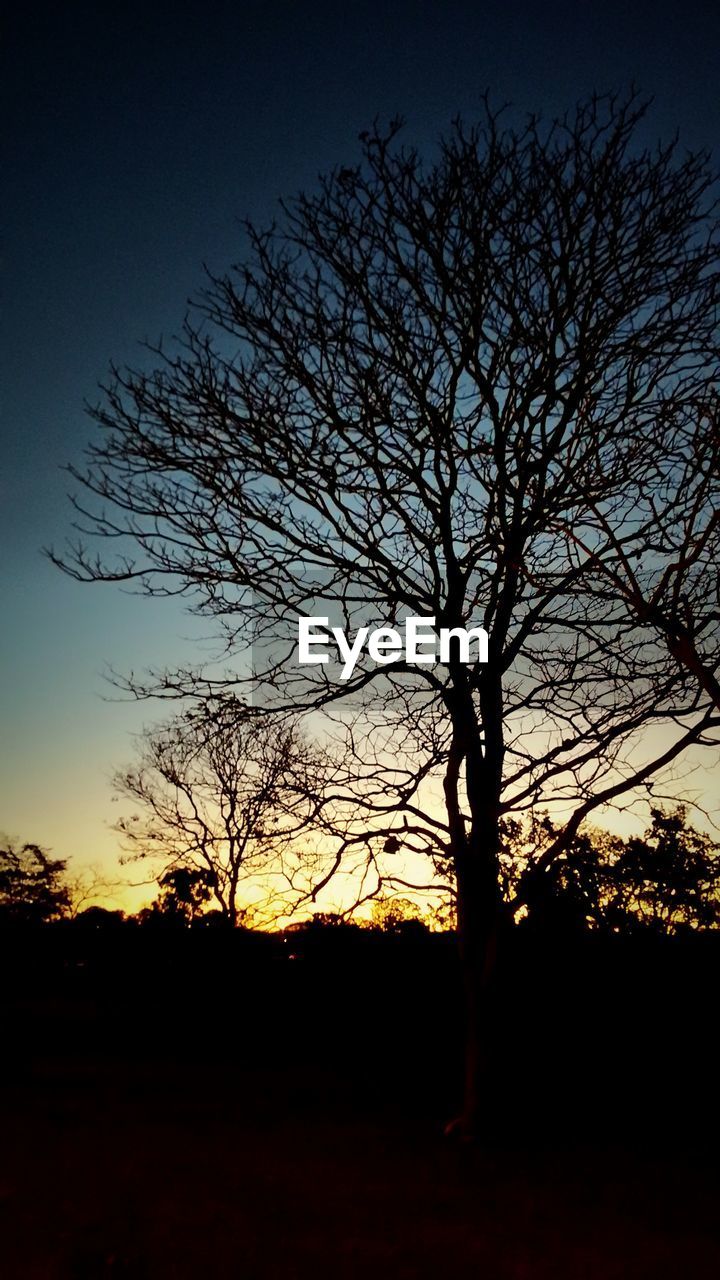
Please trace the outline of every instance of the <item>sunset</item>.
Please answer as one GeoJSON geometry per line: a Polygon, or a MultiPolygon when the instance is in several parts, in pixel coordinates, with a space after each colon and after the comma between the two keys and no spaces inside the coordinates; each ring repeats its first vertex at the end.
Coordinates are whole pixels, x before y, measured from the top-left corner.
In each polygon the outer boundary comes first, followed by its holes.
{"type": "Polygon", "coordinates": [[[357,2],[341,9],[324,3],[46,10],[12,16],[4,32],[8,206],[4,239],[3,714],[6,747],[0,784],[0,938],[6,971],[5,1147],[0,1173],[0,1270],[10,1277],[290,1276],[705,1277],[720,1268],[712,1057],[720,944],[720,258],[716,16],[709,7],[357,2]]]}

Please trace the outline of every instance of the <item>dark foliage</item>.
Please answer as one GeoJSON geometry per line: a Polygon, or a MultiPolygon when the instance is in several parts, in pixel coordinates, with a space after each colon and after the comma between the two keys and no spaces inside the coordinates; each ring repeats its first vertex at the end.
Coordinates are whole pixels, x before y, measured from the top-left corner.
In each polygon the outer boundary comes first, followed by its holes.
{"type": "Polygon", "coordinates": [[[8,841],[0,851],[0,925],[19,926],[45,924],[63,919],[70,911],[70,892],[64,881],[66,861],[53,859],[39,845],[28,843],[19,847],[8,841]]]}
{"type": "MultiPolygon", "coordinates": [[[[623,934],[649,929],[659,934],[675,933],[688,929],[717,928],[720,923],[720,844],[688,824],[686,810],[680,807],[670,812],[653,808],[650,825],[642,837],[623,839],[598,830],[577,833],[563,857],[553,862],[542,876],[533,878],[528,903],[528,920],[533,925],[561,930],[595,927],[623,934]]],[[[542,825],[547,839],[555,836],[552,824],[546,821],[542,825]]]]}
{"type": "Polygon", "coordinates": [[[162,875],[159,880],[160,894],[153,905],[139,913],[139,922],[145,924],[157,924],[173,927],[185,927],[199,920],[212,896],[212,875],[210,871],[196,868],[176,867],[162,875]]]}

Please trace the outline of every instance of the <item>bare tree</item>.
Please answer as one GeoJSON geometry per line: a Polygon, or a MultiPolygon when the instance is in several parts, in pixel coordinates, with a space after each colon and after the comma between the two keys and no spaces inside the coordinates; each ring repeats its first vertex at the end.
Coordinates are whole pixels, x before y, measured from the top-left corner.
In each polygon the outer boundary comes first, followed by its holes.
{"type": "Polygon", "coordinates": [[[119,877],[114,879],[108,875],[107,870],[96,864],[90,864],[77,869],[73,867],[72,872],[66,873],[65,880],[70,896],[71,906],[71,917],[74,919],[90,911],[114,911],[107,904],[122,898],[124,891],[128,886],[127,880],[119,877]]]}
{"type": "Polygon", "coordinates": [[[299,835],[305,832],[313,817],[319,752],[305,743],[297,729],[287,724],[271,725],[244,714],[231,704],[186,708],[181,715],[147,733],[137,766],[116,776],[116,791],[140,807],[116,824],[131,858],[148,858],[157,863],[159,882],[174,887],[176,873],[198,874],[203,888],[232,927],[239,922],[238,890],[242,881],[260,877],[273,887],[276,908],[294,881],[287,860],[299,835]]]}
{"type": "MultiPolygon", "coordinates": [[[[624,100],[592,98],[560,121],[508,129],[488,105],[476,128],[456,123],[430,166],[398,141],[398,124],[362,135],[362,162],[330,173],[316,192],[283,204],[279,224],[266,231],[247,226],[251,260],[210,281],[173,350],[157,349],[154,371],[117,371],[93,415],[100,430],[86,469],[75,473],[91,498],[78,503],[80,527],[126,552],[110,563],[78,546],[64,563],[79,578],[132,582],[152,594],[182,592],[223,627],[229,654],[254,634],[254,675],[198,671],[156,673],[134,690],[178,695],[252,688],[256,704],[278,713],[322,709],[343,737],[340,772],[327,796],[345,823],[328,876],[354,848],[366,858],[361,896],[373,896],[400,851],[428,854],[436,868],[453,868],[467,1007],[467,1070],[462,1127],[473,1127],[483,1099],[484,997],[504,910],[500,861],[503,817],[550,804],[563,823],[538,860],[538,876],[569,846],[587,815],[661,776],[689,745],[711,740],[720,720],[707,687],[689,679],[650,619],[618,582],[619,565],[654,565],[654,530],[667,531],[677,511],[678,479],[716,402],[720,276],[712,175],[705,156],[682,154],[675,144],[644,150],[637,136],[646,108],[632,94],[624,100]],[[334,612],[347,627],[431,615],[439,628],[483,624],[490,637],[488,662],[413,667],[400,659],[379,667],[364,654],[348,683],[338,683],[330,667],[299,668],[292,656],[296,616],[334,612]]],[[[694,625],[706,638],[705,660],[717,661],[710,602],[697,598],[694,625]]]]}

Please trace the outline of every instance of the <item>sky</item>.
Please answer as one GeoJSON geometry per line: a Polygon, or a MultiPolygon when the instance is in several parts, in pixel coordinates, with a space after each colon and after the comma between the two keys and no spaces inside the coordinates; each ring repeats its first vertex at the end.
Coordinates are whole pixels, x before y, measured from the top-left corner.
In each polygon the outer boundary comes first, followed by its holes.
{"type": "Polygon", "coordinates": [[[684,146],[715,148],[719,111],[720,9],[707,3],[592,3],[432,0],[259,3],[158,5],[35,6],[6,20],[2,56],[3,172],[7,191],[2,230],[0,378],[0,575],[0,832],[42,844],[61,856],[110,866],[117,848],[110,778],[133,754],[133,735],[153,716],[150,708],[114,701],[103,673],[108,666],[139,670],[187,654],[201,632],[174,604],[130,597],[115,586],[76,584],[50,565],[41,548],[61,544],[70,532],[69,479],[61,467],[79,461],[93,428],[84,411],[111,363],[138,362],[140,340],[177,332],[189,298],[202,286],[202,265],[220,270],[243,256],[242,217],[268,223],[281,196],[312,187],[319,172],[358,160],[358,133],[376,117],[405,116],[407,140],[429,149],[458,112],[471,120],[484,90],[519,111],[561,112],[593,90],[623,89],[631,82],[656,99],[648,127],[653,137],[679,132],[684,146]]]}

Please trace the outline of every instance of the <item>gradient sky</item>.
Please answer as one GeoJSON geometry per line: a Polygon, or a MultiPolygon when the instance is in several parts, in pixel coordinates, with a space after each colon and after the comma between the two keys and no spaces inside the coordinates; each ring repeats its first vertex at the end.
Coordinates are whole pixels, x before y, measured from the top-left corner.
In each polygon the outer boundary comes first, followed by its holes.
{"type": "Polygon", "coordinates": [[[202,262],[220,269],[244,254],[237,218],[270,219],[278,196],[312,185],[318,172],[358,157],[357,134],[376,116],[405,115],[408,140],[428,148],[457,111],[471,118],[486,86],[497,101],[553,115],[591,91],[636,85],[656,98],[649,132],[666,136],[679,127],[684,145],[716,149],[720,74],[720,9],[707,3],[561,3],[465,2],[238,2],[217,4],[83,6],[49,5],[5,24],[2,80],[6,198],[2,251],[1,671],[2,769],[0,776],[0,831],[46,845],[62,856],[109,862],[116,847],[109,777],[133,755],[131,732],[153,717],[150,709],[104,701],[103,666],[136,667],[172,660],[199,628],[169,604],[135,599],[110,586],[82,586],[62,577],[40,554],[42,545],[61,544],[71,522],[62,463],[78,460],[92,427],[82,412],[111,360],[134,362],[139,339],[176,332],[188,298],[202,283],[202,262]]]}

